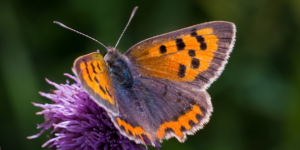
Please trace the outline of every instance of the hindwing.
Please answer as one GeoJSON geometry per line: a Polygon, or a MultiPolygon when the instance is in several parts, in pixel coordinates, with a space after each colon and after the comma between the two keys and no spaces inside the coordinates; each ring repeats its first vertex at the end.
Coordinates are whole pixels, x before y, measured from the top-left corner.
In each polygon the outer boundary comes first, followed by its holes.
{"type": "Polygon", "coordinates": [[[161,143],[163,139],[168,139],[175,136],[180,142],[184,142],[187,134],[193,134],[200,129],[208,122],[212,111],[212,107],[209,94],[205,91],[192,91],[182,88],[179,84],[159,79],[153,79],[141,77],[141,78],[136,77],[136,79],[131,89],[116,89],[119,94],[115,96],[118,101],[120,114],[117,116],[111,115],[114,123],[121,132],[123,134],[138,143],[145,143],[145,141],[150,141],[154,145],[155,141],[160,141],[161,143]]]}

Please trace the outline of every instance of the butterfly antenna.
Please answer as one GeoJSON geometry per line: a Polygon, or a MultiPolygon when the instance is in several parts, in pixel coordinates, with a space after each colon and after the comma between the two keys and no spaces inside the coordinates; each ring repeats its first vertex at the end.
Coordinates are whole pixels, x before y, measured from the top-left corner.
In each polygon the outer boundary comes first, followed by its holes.
{"type": "Polygon", "coordinates": [[[91,39],[96,42],[100,44],[106,48],[104,49],[108,49],[104,44],[93,38],[85,34],[71,28],[57,21],[52,22],[54,23],[61,26],[62,27],[70,30],[77,33],[82,35],[90,39],[91,39]]]}
{"type": "Polygon", "coordinates": [[[135,13],[138,8],[138,6],[136,6],[133,10],[129,20],[126,26],[118,40],[115,46],[115,48],[116,48],[118,44],[124,33],[132,19],[135,14],[135,13]]]}

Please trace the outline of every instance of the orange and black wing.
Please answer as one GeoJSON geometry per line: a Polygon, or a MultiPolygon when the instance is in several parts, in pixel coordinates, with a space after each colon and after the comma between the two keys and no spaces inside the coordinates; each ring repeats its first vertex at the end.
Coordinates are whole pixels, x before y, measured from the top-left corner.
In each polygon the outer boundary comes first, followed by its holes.
{"type": "Polygon", "coordinates": [[[185,140],[187,134],[193,134],[204,126],[208,122],[213,109],[209,94],[205,91],[209,86],[222,72],[234,45],[236,28],[234,24],[229,22],[219,22],[208,22],[154,37],[143,41],[133,46],[125,55],[129,58],[134,76],[134,82],[130,91],[123,91],[119,89],[117,97],[120,106],[119,110],[122,115],[112,117],[115,124],[120,129],[121,133],[140,143],[150,138],[150,141],[161,141],[175,136],[181,143],[185,140]]]}
{"type": "Polygon", "coordinates": [[[193,88],[199,89],[208,88],[213,81],[220,75],[223,70],[233,46],[234,46],[236,29],[234,24],[229,22],[215,21],[217,22],[210,22],[197,25],[161,35],[145,40],[135,45],[126,52],[126,54],[132,61],[134,68],[145,77],[165,79],[172,81],[181,82],[189,85],[193,85],[193,88]]]}
{"type": "Polygon", "coordinates": [[[101,54],[97,52],[95,52],[80,57],[75,60],[73,68],[74,68],[77,77],[81,83],[83,88],[92,98],[98,105],[104,108],[108,111],[114,114],[118,114],[118,107],[117,102],[114,97],[115,97],[114,91],[112,83],[111,78],[108,72],[108,68],[105,63],[101,54]]]}

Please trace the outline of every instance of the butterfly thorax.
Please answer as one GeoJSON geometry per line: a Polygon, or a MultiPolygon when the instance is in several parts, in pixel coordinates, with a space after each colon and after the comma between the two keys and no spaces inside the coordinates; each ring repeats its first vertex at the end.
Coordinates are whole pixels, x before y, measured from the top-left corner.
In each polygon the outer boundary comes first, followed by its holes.
{"type": "Polygon", "coordinates": [[[110,47],[109,46],[107,54],[104,56],[104,60],[106,63],[109,69],[110,74],[114,83],[118,86],[122,88],[131,88],[133,84],[133,80],[131,72],[129,68],[128,63],[123,55],[119,53],[119,51],[114,48],[110,47]]]}

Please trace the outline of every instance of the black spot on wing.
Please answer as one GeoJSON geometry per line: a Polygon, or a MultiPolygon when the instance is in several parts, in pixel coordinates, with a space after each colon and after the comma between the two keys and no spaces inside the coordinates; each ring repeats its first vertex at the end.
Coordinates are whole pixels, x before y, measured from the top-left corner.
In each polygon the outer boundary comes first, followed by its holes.
{"type": "Polygon", "coordinates": [[[202,116],[200,114],[196,114],[196,118],[199,122],[202,118],[202,116]]]}
{"type": "Polygon", "coordinates": [[[176,44],[178,51],[183,50],[184,50],[185,46],[186,46],[184,42],[181,38],[177,38],[179,39],[176,39],[176,44]]]}
{"type": "Polygon", "coordinates": [[[193,58],[191,62],[191,68],[196,69],[198,69],[200,66],[200,60],[196,58],[193,58]]]}
{"type": "Polygon", "coordinates": [[[180,116],[185,115],[187,113],[183,110],[179,111],[180,116]]]}
{"type": "Polygon", "coordinates": [[[92,83],[93,81],[92,80],[89,72],[87,63],[84,61],[86,68],[87,73],[89,78],[92,83]]]}
{"type": "Polygon", "coordinates": [[[166,46],[165,45],[161,45],[160,48],[160,52],[161,54],[165,54],[167,51],[166,46]]]}
{"type": "Polygon", "coordinates": [[[195,50],[189,50],[188,53],[189,56],[192,57],[196,56],[195,50]]]}
{"type": "Polygon", "coordinates": [[[202,42],[200,46],[201,50],[206,50],[207,49],[207,45],[204,41],[203,44],[202,42]]]}
{"type": "Polygon", "coordinates": [[[99,86],[100,88],[103,93],[106,94],[106,91],[104,89],[100,84],[99,86]]]}
{"type": "Polygon", "coordinates": [[[165,131],[165,133],[170,133],[175,131],[171,128],[166,128],[165,131]]]}
{"type": "Polygon", "coordinates": [[[200,35],[201,36],[196,36],[197,41],[200,43],[204,42],[204,37],[200,35]]]}
{"type": "Polygon", "coordinates": [[[195,126],[197,124],[193,121],[191,120],[188,122],[191,127],[195,126]]]}
{"type": "Polygon", "coordinates": [[[99,63],[97,61],[97,66],[100,71],[101,71],[101,69],[99,63]]]}
{"type": "Polygon", "coordinates": [[[105,89],[109,96],[112,97],[111,93],[107,90],[107,89],[105,85],[105,89]]]}
{"type": "Polygon", "coordinates": [[[171,117],[171,121],[175,121],[174,122],[178,120],[180,116],[175,115],[171,117]]]}
{"type": "Polygon", "coordinates": [[[180,131],[183,132],[188,130],[183,126],[181,126],[180,131]]]}
{"type": "Polygon", "coordinates": [[[99,85],[99,81],[96,77],[95,75],[94,79],[99,85]]]}
{"type": "Polygon", "coordinates": [[[91,65],[94,73],[97,74],[97,72],[96,72],[94,64],[91,62],[91,65]]]}
{"type": "Polygon", "coordinates": [[[184,78],[183,77],[185,76],[186,72],[186,67],[187,66],[180,64],[178,73],[178,77],[184,78]]]}
{"type": "Polygon", "coordinates": [[[198,30],[194,28],[193,30],[192,28],[190,35],[193,37],[198,35],[196,31],[198,30]]]}
{"type": "Polygon", "coordinates": [[[200,44],[200,49],[202,50],[206,50],[207,49],[207,45],[203,36],[199,35],[197,36],[196,37],[197,40],[200,44]]]}

